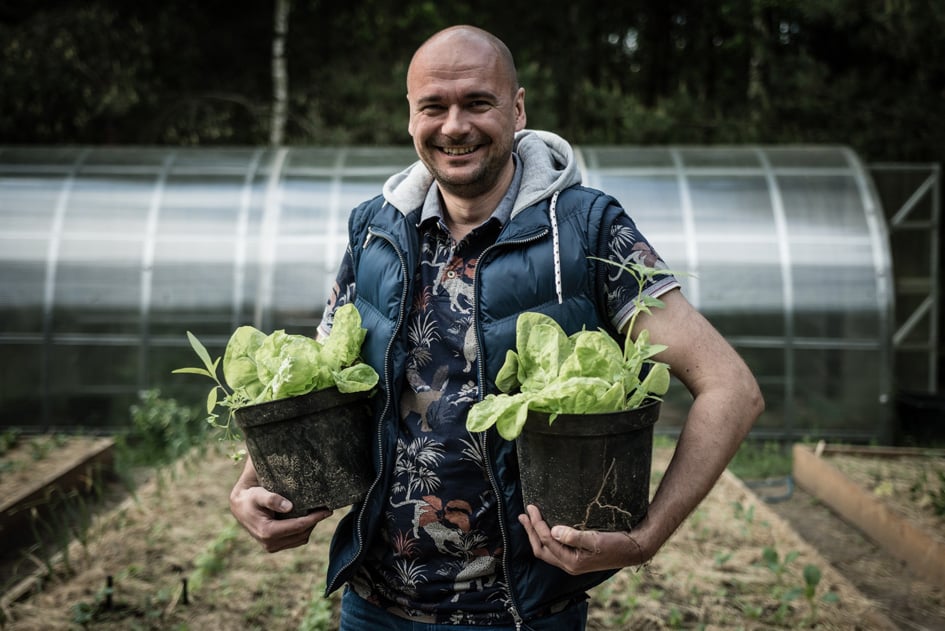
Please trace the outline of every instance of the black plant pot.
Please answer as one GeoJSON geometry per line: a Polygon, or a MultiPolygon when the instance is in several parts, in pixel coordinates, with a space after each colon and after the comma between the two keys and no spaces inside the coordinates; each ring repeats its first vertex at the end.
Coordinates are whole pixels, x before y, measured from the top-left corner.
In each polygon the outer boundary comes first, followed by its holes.
{"type": "Polygon", "coordinates": [[[660,401],[652,401],[632,410],[610,413],[559,415],[549,426],[547,414],[530,412],[522,433],[516,440],[524,505],[534,504],[541,510],[543,518],[551,525],[565,525],[586,530],[611,531],[629,531],[643,519],[649,506],[649,487],[653,441],[653,426],[659,418],[660,401]]]}
{"type": "Polygon", "coordinates": [[[293,510],[281,517],[297,517],[323,507],[333,510],[349,505],[361,499],[373,478],[374,469],[371,456],[372,436],[374,429],[369,393],[340,394],[335,387],[294,397],[244,407],[236,410],[235,419],[245,438],[246,446],[255,466],[260,484],[269,491],[277,493],[293,502],[293,510]]]}

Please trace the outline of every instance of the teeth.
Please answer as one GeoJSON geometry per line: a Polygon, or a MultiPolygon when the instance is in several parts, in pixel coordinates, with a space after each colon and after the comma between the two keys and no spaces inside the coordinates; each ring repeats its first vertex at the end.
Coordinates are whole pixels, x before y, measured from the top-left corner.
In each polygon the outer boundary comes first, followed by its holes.
{"type": "Polygon", "coordinates": [[[456,156],[464,155],[474,152],[477,146],[466,146],[464,147],[443,147],[442,149],[447,155],[456,156]]]}

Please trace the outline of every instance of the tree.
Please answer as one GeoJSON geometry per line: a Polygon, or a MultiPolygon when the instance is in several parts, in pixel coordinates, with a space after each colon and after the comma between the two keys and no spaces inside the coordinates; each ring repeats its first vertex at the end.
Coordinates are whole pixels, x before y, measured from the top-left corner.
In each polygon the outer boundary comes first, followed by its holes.
{"type": "Polygon", "coordinates": [[[270,145],[279,146],[283,144],[287,117],[288,99],[288,78],[285,51],[285,41],[288,30],[288,21],[291,5],[291,0],[276,0],[275,5],[272,56],[273,98],[270,137],[270,145]]]}

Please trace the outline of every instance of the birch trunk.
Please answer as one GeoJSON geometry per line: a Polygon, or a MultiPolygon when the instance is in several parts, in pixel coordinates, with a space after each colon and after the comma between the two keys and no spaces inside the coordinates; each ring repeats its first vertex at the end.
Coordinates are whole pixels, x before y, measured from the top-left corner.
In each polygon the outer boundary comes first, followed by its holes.
{"type": "Polygon", "coordinates": [[[270,146],[281,146],[284,141],[288,104],[288,76],[285,52],[285,42],[288,29],[288,18],[291,6],[291,0],[276,0],[274,16],[274,32],[272,50],[272,73],[273,95],[270,135],[270,146]]]}

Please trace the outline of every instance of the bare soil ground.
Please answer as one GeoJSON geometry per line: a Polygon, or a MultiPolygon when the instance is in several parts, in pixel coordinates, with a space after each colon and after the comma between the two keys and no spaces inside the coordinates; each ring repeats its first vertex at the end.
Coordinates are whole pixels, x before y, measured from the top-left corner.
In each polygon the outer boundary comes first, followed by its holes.
{"type": "MultiPolygon", "coordinates": [[[[34,572],[34,579],[8,586],[2,602],[3,628],[12,630],[101,629],[336,629],[339,596],[321,596],[330,534],[343,509],[316,530],[309,546],[269,556],[235,525],[227,509],[227,494],[239,471],[223,451],[211,448],[153,476],[131,497],[99,515],[88,535],[57,557],[20,556],[16,561],[20,573],[34,572]]],[[[945,603],[941,589],[915,580],[842,522],[833,522],[828,511],[799,492],[779,504],[766,504],[734,477],[726,473],[709,496],[651,563],[641,569],[626,569],[592,592],[589,630],[689,628],[712,629],[818,628],[823,629],[945,629],[945,603]],[[821,579],[805,597],[804,567],[810,565],[820,570],[821,579]]],[[[659,450],[654,460],[654,483],[668,458],[668,450],[659,450]]]]}

